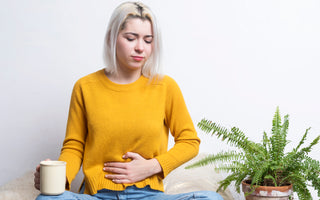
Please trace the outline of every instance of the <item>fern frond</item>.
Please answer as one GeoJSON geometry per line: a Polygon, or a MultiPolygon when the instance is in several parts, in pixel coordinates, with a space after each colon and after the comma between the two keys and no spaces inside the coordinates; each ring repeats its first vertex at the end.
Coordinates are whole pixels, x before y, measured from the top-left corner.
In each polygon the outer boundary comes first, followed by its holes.
{"type": "Polygon", "coordinates": [[[216,154],[206,156],[206,157],[184,168],[188,169],[198,167],[205,166],[211,163],[222,162],[228,162],[234,160],[240,159],[242,158],[242,154],[238,153],[235,151],[230,151],[226,152],[220,152],[216,154]]]}
{"type": "Polygon", "coordinates": [[[276,179],[271,175],[269,174],[265,176],[264,179],[271,179],[273,182],[275,186],[277,186],[277,182],[276,179]]]}
{"type": "Polygon", "coordinates": [[[237,147],[242,149],[243,151],[248,152],[254,153],[255,152],[260,152],[261,154],[261,150],[262,150],[258,144],[252,141],[247,137],[245,135],[240,129],[236,127],[232,127],[231,129],[231,133],[228,133],[230,134],[226,136],[228,142],[229,142],[233,144],[237,147]]]}
{"type": "Polygon", "coordinates": [[[282,144],[280,143],[282,142],[281,135],[281,117],[279,112],[279,108],[277,106],[276,112],[275,112],[272,124],[272,135],[270,139],[271,140],[272,156],[273,160],[279,160],[280,153],[282,144]]]}
{"type": "Polygon", "coordinates": [[[300,152],[297,152],[303,155],[305,155],[310,152],[311,152],[312,147],[317,144],[318,144],[320,139],[320,135],[314,139],[310,144],[310,145],[300,150],[300,152]]]}
{"type": "Polygon", "coordinates": [[[305,141],[308,133],[311,128],[309,126],[308,130],[307,128],[304,134],[299,143],[295,149],[297,152],[298,150],[302,144],[304,144],[305,141]]]}
{"type": "Polygon", "coordinates": [[[304,163],[307,174],[306,172],[306,179],[311,182],[314,188],[314,189],[318,191],[318,197],[320,197],[320,162],[309,157],[306,157],[306,159],[304,163]]]}
{"type": "MultiPolygon", "coordinates": [[[[237,173],[233,173],[229,175],[225,178],[225,179],[219,182],[220,184],[216,191],[218,192],[219,191],[223,188],[224,191],[233,181],[236,181],[242,177],[239,178],[239,175],[237,173]]],[[[239,190],[240,192],[240,189],[239,190]]]]}
{"type": "Polygon", "coordinates": [[[234,173],[238,173],[242,170],[245,169],[244,166],[244,164],[239,161],[233,161],[233,162],[229,164],[227,163],[223,163],[217,164],[217,166],[215,168],[216,171],[219,172],[221,171],[234,173]]]}
{"type": "Polygon", "coordinates": [[[271,148],[270,144],[271,144],[266,132],[264,132],[263,135],[263,140],[262,140],[265,152],[265,153],[270,152],[268,151],[272,149],[271,148]]]}
{"type": "Polygon", "coordinates": [[[300,179],[296,179],[292,181],[294,181],[293,188],[293,192],[294,190],[297,194],[299,199],[302,200],[312,200],[312,197],[310,192],[307,187],[307,185],[305,181],[300,179]]]}
{"type": "Polygon", "coordinates": [[[252,186],[255,185],[261,185],[261,183],[264,179],[264,176],[269,169],[269,163],[267,162],[262,162],[264,163],[260,163],[262,164],[257,166],[259,166],[255,171],[254,175],[252,176],[252,180],[251,184],[252,186]]]}
{"type": "Polygon", "coordinates": [[[239,172],[238,174],[238,178],[235,182],[236,190],[239,194],[240,192],[240,186],[243,180],[244,180],[249,177],[248,176],[250,170],[244,168],[244,169],[239,172]]]}
{"type": "MultiPolygon", "coordinates": [[[[214,123],[213,123],[210,121],[206,119],[202,119],[197,125],[200,129],[206,133],[210,133],[213,129],[212,127],[214,123]]],[[[214,134],[213,132],[212,135],[214,134]]]]}
{"type": "Polygon", "coordinates": [[[279,156],[281,159],[284,155],[284,151],[285,147],[288,143],[287,138],[289,123],[289,115],[285,115],[284,117],[284,121],[281,127],[280,138],[281,139],[279,149],[279,156]]]}
{"type": "Polygon", "coordinates": [[[293,181],[298,179],[302,182],[306,182],[306,178],[302,175],[298,173],[290,173],[289,175],[281,178],[281,183],[280,181],[279,186],[285,185],[285,184],[289,182],[293,182],[295,185],[295,181],[293,181]]]}

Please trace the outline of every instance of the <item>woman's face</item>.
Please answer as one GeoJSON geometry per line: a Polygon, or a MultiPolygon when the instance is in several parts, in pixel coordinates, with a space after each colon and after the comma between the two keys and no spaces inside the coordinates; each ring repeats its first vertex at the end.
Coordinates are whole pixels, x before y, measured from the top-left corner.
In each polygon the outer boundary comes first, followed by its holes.
{"type": "Polygon", "coordinates": [[[143,66],[146,61],[150,56],[152,52],[152,47],[153,35],[152,28],[151,24],[149,20],[142,20],[138,18],[128,19],[124,29],[120,31],[117,38],[116,51],[117,59],[120,69],[125,71],[129,70],[131,71],[140,70],[141,72],[143,66]]]}

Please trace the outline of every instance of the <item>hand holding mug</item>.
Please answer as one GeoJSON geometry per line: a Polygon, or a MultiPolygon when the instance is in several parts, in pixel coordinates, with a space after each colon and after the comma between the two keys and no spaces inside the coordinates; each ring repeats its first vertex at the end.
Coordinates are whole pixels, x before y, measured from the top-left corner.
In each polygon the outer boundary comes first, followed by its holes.
{"type": "Polygon", "coordinates": [[[41,194],[48,195],[57,195],[61,194],[65,191],[66,179],[66,162],[62,161],[53,161],[48,159],[39,163],[41,164],[37,166],[34,180],[36,189],[40,189],[41,194]]]}
{"type": "MultiPolygon", "coordinates": [[[[34,187],[38,190],[40,190],[40,164],[36,166],[36,170],[34,174],[34,187]]],[[[49,161],[52,159],[47,159],[44,161],[49,161]]]]}

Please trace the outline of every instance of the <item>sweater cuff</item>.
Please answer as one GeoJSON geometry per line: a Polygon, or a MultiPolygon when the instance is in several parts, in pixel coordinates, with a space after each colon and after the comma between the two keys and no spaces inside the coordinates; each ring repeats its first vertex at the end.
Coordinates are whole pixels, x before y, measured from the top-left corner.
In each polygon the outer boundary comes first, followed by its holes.
{"type": "Polygon", "coordinates": [[[62,154],[64,155],[60,155],[59,160],[61,161],[65,161],[67,163],[66,166],[66,190],[70,190],[71,188],[71,184],[74,179],[79,171],[81,166],[81,160],[79,159],[73,159],[68,157],[72,155],[70,155],[62,154]]]}
{"type": "Polygon", "coordinates": [[[162,173],[161,175],[163,179],[173,170],[180,165],[180,162],[174,158],[172,157],[171,159],[167,157],[170,155],[168,155],[162,154],[164,155],[160,155],[156,157],[155,157],[158,161],[162,168],[162,173]]]}

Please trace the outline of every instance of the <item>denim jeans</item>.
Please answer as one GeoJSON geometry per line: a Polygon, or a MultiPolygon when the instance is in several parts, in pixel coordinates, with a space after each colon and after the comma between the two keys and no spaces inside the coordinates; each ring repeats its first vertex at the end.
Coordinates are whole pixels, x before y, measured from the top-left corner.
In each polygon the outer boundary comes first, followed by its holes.
{"type": "Polygon", "coordinates": [[[94,195],[80,194],[74,193],[67,191],[60,195],[54,196],[39,195],[35,200],[191,200],[195,199],[206,200],[224,200],[218,193],[211,191],[202,191],[194,192],[179,194],[175,194],[171,195],[163,193],[163,192],[152,189],[148,186],[144,188],[138,188],[135,186],[131,186],[126,188],[126,190],[122,191],[114,191],[105,189],[98,191],[98,193],[94,195]]]}

